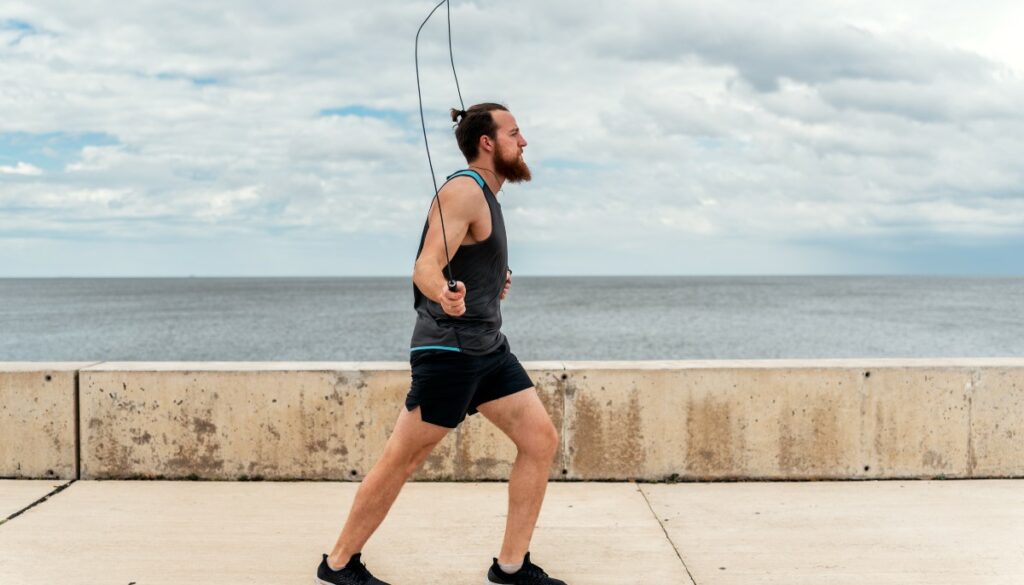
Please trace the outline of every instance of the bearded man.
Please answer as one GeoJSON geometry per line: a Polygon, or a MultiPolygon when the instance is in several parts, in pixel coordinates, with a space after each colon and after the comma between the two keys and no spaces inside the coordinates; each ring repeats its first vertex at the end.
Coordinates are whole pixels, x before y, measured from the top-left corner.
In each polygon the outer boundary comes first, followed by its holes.
{"type": "MultiPolygon", "coordinates": [[[[559,443],[559,436],[528,375],[513,353],[501,329],[500,301],[505,299],[511,287],[506,235],[501,208],[496,196],[506,181],[516,183],[532,179],[522,153],[527,144],[513,115],[502,104],[481,103],[464,110],[451,110],[457,143],[469,166],[449,176],[431,205],[421,236],[413,277],[416,318],[410,348],[412,384],[382,456],[361,483],[345,525],[330,555],[324,554],[316,575],[320,585],[388,585],[373,576],[361,561],[361,549],[385,517],[401,488],[448,432],[458,426],[466,416],[481,413],[514,441],[518,451],[509,480],[509,505],[503,544],[487,572],[487,583],[511,585],[566,585],[531,562],[529,547],[559,443]],[[446,274],[457,278],[455,291],[449,290],[446,274]]],[[[434,582],[426,575],[418,582],[434,582]]]]}

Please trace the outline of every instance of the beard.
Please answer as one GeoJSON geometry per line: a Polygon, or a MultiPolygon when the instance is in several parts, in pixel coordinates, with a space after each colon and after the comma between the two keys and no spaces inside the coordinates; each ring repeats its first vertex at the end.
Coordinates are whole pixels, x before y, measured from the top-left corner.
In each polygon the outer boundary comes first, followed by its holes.
{"type": "Polygon", "coordinates": [[[529,168],[519,154],[515,154],[509,153],[503,150],[499,142],[494,158],[494,162],[495,172],[504,177],[509,183],[517,183],[531,180],[532,176],[529,168]]]}

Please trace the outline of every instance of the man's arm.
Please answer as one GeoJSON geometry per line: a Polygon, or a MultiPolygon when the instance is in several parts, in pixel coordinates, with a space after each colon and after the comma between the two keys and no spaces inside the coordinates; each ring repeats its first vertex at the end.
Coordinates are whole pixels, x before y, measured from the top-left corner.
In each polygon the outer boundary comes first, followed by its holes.
{"type": "MultiPolygon", "coordinates": [[[[465,288],[460,281],[458,292],[450,293],[447,287],[447,274],[443,271],[446,264],[445,243],[446,238],[449,257],[454,258],[469,229],[473,219],[477,214],[480,200],[478,196],[479,188],[474,181],[453,180],[445,184],[440,191],[437,199],[433,200],[428,217],[428,228],[423,247],[414,267],[413,282],[420,292],[435,302],[441,304],[446,313],[458,316],[465,312],[464,302],[465,288]],[[440,200],[446,234],[442,235],[441,224],[436,200],[440,200]]],[[[459,274],[452,274],[457,279],[459,274]]]]}

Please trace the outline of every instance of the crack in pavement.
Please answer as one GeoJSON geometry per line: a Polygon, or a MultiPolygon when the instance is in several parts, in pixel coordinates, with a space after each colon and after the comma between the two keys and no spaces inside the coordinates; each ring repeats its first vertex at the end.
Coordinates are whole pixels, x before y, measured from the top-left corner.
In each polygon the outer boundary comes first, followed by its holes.
{"type": "Polygon", "coordinates": [[[671,545],[673,549],[680,561],[690,580],[693,585],[697,585],[697,583],[682,557],[678,549],[667,532],[663,523],[654,510],[647,495],[636,481],[632,479],[632,482],[643,497],[654,518],[658,523],[662,530],[666,538],[671,545]]]}
{"type": "Polygon", "coordinates": [[[0,526],[9,521],[22,514],[33,507],[45,501],[54,495],[65,489],[78,480],[72,479],[67,483],[58,487],[32,503],[4,519],[0,519],[0,526]]]}

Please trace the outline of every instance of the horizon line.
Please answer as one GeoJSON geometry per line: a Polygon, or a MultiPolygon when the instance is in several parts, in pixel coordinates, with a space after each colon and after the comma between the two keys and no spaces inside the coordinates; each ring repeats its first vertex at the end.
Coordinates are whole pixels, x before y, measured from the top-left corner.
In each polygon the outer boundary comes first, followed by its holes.
{"type": "MultiPolygon", "coordinates": [[[[720,277],[732,278],[737,277],[922,277],[963,278],[1023,278],[1024,274],[990,273],[934,273],[930,272],[908,273],[736,273],[726,274],[704,273],[691,273],[599,274],[514,274],[513,276],[536,278],[650,278],[693,277],[697,278],[720,277]]],[[[296,275],[255,275],[50,275],[44,276],[12,275],[8,276],[0,275],[0,280],[57,279],[237,279],[348,278],[400,278],[412,280],[411,275],[383,275],[361,274],[340,275],[320,274],[296,275]]]]}

